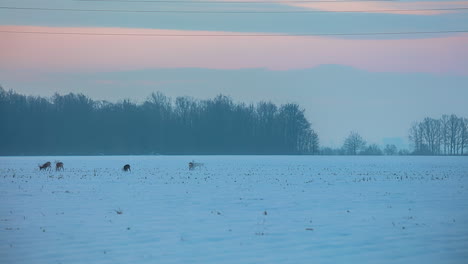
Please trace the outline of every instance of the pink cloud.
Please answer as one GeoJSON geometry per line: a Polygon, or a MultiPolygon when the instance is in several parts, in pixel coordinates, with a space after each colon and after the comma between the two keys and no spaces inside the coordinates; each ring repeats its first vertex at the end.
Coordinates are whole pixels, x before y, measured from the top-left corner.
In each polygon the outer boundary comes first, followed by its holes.
{"type": "MultiPolygon", "coordinates": [[[[137,70],[155,68],[198,68],[221,69],[264,68],[275,70],[283,70],[309,68],[324,64],[335,64],[346,65],[370,71],[446,73],[468,75],[468,34],[449,35],[437,38],[378,40],[303,36],[285,37],[190,37],[110,36],[68,35],[49,35],[0,33],[0,70],[15,70],[68,71],[108,71],[137,70]]],[[[241,33],[194,31],[118,28],[69,28],[18,26],[0,26],[0,31],[88,32],[97,33],[128,34],[243,34],[241,33]]]]}

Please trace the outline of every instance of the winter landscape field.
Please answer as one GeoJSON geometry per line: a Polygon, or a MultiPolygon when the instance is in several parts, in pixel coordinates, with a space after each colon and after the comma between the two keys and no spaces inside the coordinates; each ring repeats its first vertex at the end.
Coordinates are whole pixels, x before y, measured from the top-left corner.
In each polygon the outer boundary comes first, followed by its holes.
{"type": "Polygon", "coordinates": [[[468,157],[408,157],[244,156],[120,156],[74,157],[0,157],[0,263],[461,263],[465,263],[468,258],[468,157]],[[58,160],[64,163],[65,171],[39,171],[37,164],[58,160]],[[188,163],[193,160],[205,164],[189,172],[188,163]],[[131,163],[131,172],[122,172],[122,166],[131,163]]]}

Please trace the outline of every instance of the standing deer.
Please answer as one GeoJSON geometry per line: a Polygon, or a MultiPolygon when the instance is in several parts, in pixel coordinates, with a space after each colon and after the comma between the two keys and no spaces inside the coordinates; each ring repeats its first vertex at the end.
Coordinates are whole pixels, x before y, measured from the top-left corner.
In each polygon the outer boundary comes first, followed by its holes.
{"type": "Polygon", "coordinates": [[[42,165],[39,165],[39,169],[42,170],[47,170],[45,169],[50,170],[51,168],[51,162],[47,162],[42,165]]]}
{"type": "Polygon", "coordinates": [[[126,171],[131,171],[130,166],[131,165],[128,164],[124,165],[123,170],[123,171],[128,172],[126,171]]]}
{"type": "Polygon", "coordinates": [[[56,167],[56,171],[64,170],[63,164],[64,166],[63,162],[58,162],[56,161],[55,163],[56,167]]]}

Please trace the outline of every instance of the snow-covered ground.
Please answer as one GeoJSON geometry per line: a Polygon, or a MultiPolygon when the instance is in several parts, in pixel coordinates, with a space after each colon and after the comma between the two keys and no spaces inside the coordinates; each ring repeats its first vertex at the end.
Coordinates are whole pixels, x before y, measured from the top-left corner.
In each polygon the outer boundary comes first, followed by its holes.
{"type": "Polygon", "coordinates": [[[306,156],[103,156],[96,157],[0,157],[0,263],[258,263],[467,263],[468,255],[468,157],[328,157],[306,156]],[[57,160],[64,162],[65,172],[39,171],[37,164],[57,160]],[[188,163],[192,159],[205,165],[192,171],[188,171],[188,163]],[[129,162],[133,170],[127,174],[120,169],[129,162]]]}

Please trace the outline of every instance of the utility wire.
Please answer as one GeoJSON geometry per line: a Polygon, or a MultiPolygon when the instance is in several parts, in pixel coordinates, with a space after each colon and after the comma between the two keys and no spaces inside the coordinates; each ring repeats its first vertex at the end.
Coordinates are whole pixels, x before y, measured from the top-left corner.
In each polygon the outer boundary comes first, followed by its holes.
{"type": "Polygon", "coordinates": [[[290,37],[313,36],[358,36],[381,35],[408,35],[431,34],[438,34],[461,33],[467,33],[468,29],[466,30],[457,30],[435,31],[424,31],[378,32],[347,33],[318,33],[296,34],[222,34],[168,34],[134,33],[102,33],[80,32],[62,32],[40,31],[27,31],[5,30],[0,30],[0,33],[23,34],[32,34],[55,35],[74,35],[97,36],[121,36],[144,37],[290,37]]]}
{"type": "Polygon", "coordinates": [[[132,13],[192,13],[215,14],[219,13],[226,14],[261,14],[266,13],[271,14],[294,13],[362,13],[385,12],[420,12],[443,11],[468,10],[468,7],[444,8],[420,9],[385,9],[363,10],[342,10],[338,11],[322,10],[310,10],[288,11],[215,11],[193,10],[147,10],[103,9],[79,9],[57,8],[24,7],[16,7],[0,6],[0,9],[9,10],[17,10],[40,11],[60,11],[83,12],[109,12],[132,13]]]}
{"type": "Polygon", "coordinates": [[[73,0],[79,2],[112,2],[135,3],[172,3],[177,4],[181,3],[194,4],[208,4],[206,3],[215,4],[284,4],[291,3],[289,4],[308,3],[321,3],[325,2],[330,3],[353,2],[394,2],[399,0],[335,0],[337,1],[331,0],[306,0],[302,1],[298,0],[292,0],[266,1],[268,0],[262,1],[203,1],[205,0],[199,1],[173,0],[174,1],[168,0],[138,0],[134,1],[130,0],[73,0]]]}

